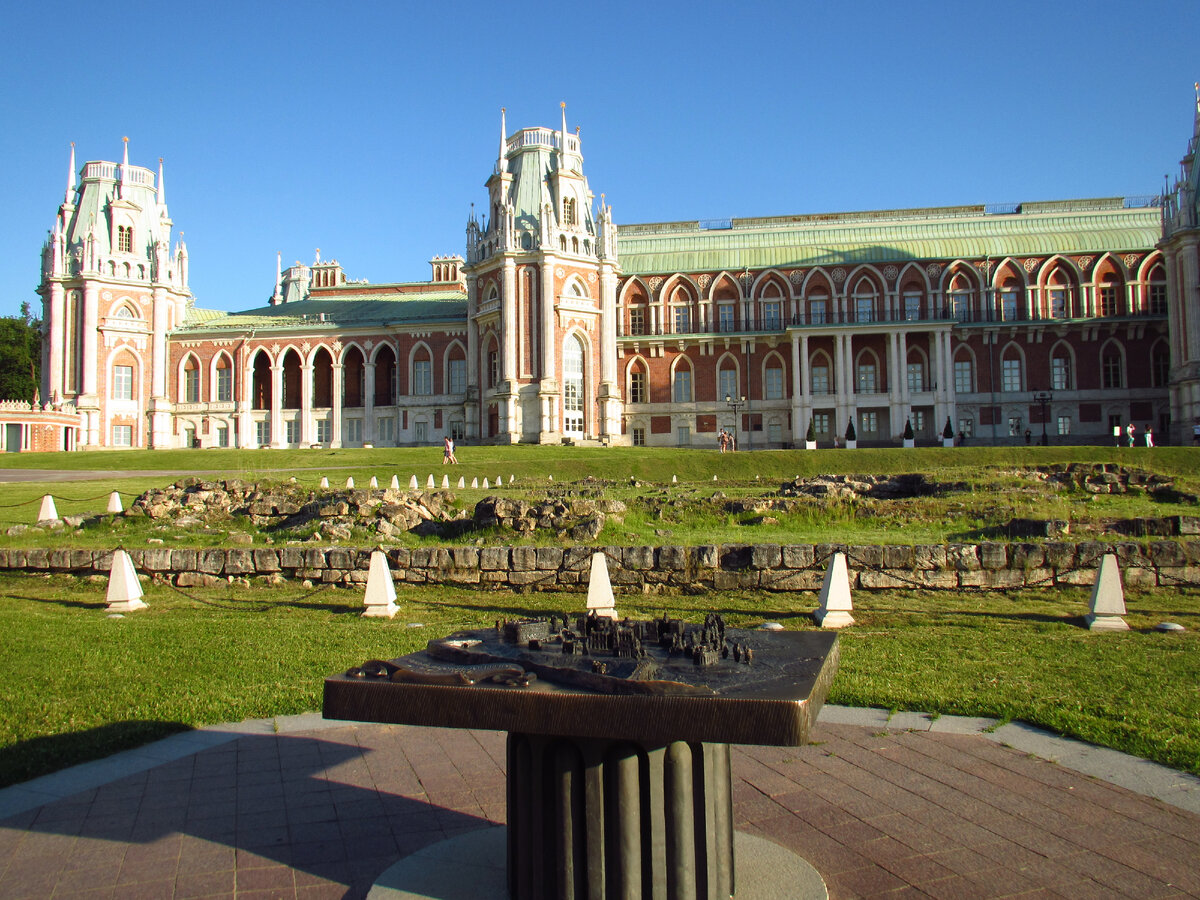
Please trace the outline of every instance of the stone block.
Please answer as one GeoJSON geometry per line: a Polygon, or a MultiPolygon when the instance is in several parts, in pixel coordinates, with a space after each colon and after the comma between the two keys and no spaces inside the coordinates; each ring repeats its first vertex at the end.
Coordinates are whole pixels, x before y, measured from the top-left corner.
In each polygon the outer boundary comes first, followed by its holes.
{"type": "Polygon", "coordinates": [[[1055,581],[1058,585],[1085,586],[1092,586],[1095,580],[1095,566],[1091,566],[1065,571],[1057,571],[1055,581]]]}
{"type": "Polygon", "coordinates": [[[390,567],[395,571],[397,569],[408,569],[411,565],[411,551],[407,548],[392,547],[387,549],[386,553],[390,567]]]}
{"type": "MultiPolygon", "coordinates": [[[[910,588],[914,585],[910,579],[916,580],[914,576],[905,571],[903,578],[897,577],[886,570],[863,570],[858,573],[858,588],[871,590],[884,589],[910,588]]],[[[818,587],[820,582],[818,578],[818,587]]]]}
{"type": "Polygon", "coordinates": [[[1057,542],[1046,542],[1042,546],[1046,566],[1056,569],[1067,569],[1075,566],[1077,557],[1075,543],[1057,542]]]}
{"type": "Polygon", "coordinates": [[[218,549],[197,550],[196,563],[196,571],[204,574],[215,575],[221,575],[224,570],[225,562],[225,551],[218,549]]]}
{"type": "Polygon", "coordinates": [[[1004,589],[1012,589],[1024,586],[1025,574],[1023,570],[1001,569],[983,569],[958,572],[959,586],[965,588],[1004,589]]]}
{"type": "Polygon", "coordinates": [[[818,590],[821,586],[824,575],[823,571],[816,569],[798,569],[798,570],[764,571],[759,573],[759,587],[764,590],[777,591],[811,591],[818,590]]]}
{"type": "Polygon", "coordinates": [[[919,587],[931,589],[957,589],[959,584],[957,571],[944,569],[934,570],[928,568],[905,573],[906,582],[905,587],[919,587]]]}
{"type": "Polygon", "coordinates": [[[52,550],[49,555],[49,567],[51,570],[68,571],[72,568],[71,561],[71,549],[60,549],[52,550]]]}
{"type": "Polygon", "coordinates": [[[6,569],[10,568],[9,557],[9,551],[4,548],[0,548],[0,569],[6,569]]]}
{"type": "Polygon", "coordinates": [[[1125,586],[1130,587],[1150,588],[1158,586],[1159,580],[1158,572],[1155,567],[1145,566],[1132,566],[1128,567],[1122,566],[1122,579],[1125,586]]]}
{"type": "Polygon", "coordinates": [[[947,564],[958,571],[972,571],[980,568],[980,563],[977,545],[964,543],[953,543],[946,546],[947,564]]]}
{"type": "Polygon", "coordinates": [[[177,572],[194,571],[196,567],[197,550],[190,548],[173,548],[171,551],[171,557],[170,564],[173,571],[177,572]]]}
{"type": "Polygon", "coordinates": [[[749,568],[752,560],[753,550],[752,545],[742,545],[733,544],[729,545],[722,545],[719,549],[720,569],[735,571],[749,568]]]}
{"type": "Polygon", "coordinates": [[[304,549],[299,547],[286,547],[279,549],[281,568],[296,569],[304,567],[304,549]]]}
{"type": "Polygon", "coordinates": [[[1150,543],[1148,550],[1148,559],[1144,560],[1148,564],[1152,561],[1154,565],[1164,567],[1175,567],[1184,565],[1187,559],[1187,555],[1183,547],[1177,541],[1155,541],[1150,543]]]}
{"type": "Polygon", "coordinates": [[[665,546],[658,549],[658,568],[667,571],[684,571],[687,567],[688,557],[687,548],[676,546],[665,546]]]}
{"type": "Polygon", "coordinates": [[[655,568],[655,557],[654,548],[649,546],[625,547],[621,558],[621,564],[625,569],[634,570],[651,570],[655,568]]]}
{"type": "Polygon", "coordinates": [[[781,557],[782,567],[788,569],[807,569],[812,567],[815,562],[814,548],[810,543],[800,545],[786,545],[781,548],[781,557]]]}
{"type": "Polygon", "coordinates": [[[716,590],[752,589],[759,587],[759,571],[751,569],[735,570],[718,569],[714,574],[714,586],[716,590]]]}
{"type": "Polygon", "coordinates": [[[1008,566],[1008,557],[1006,545],[996,542],[986,542],[978,545],[979,562],[982,568],[989,570],[1002,570],[1008,566]]]}
{"type": "Polygon", "coordinates": [[[226,551],[225,574],[230,575],[239,575],[252,574],[256,572],[253,556],[253,551],[248,549],[234,548],[226,551]]]}
{"type": "Polygon", "coordinates": [[[700,545],[692,548],[690,555],[698,569],[714,569],[718,567],[719,563],[719,553],[718,548],[714,545],[700,545]]]}
{"type": "Polygon", "coordinates": [[[449,550],[454,568],[461,570],[473,570],[478,571],[480,567],[480,560],[481,554],[479,548],[469,547],[457,547],[449,550]]]}
{"type": "Polygon", "coordinates": [[[906,545],[889,545],[883,547],[883,565],[885,569],[903,569],[907,570],[912,568],[914,558],[913,547],[906,545]]]}
{"type": "Polygon", "coordinates": [[[482,584],[486,584],[507,585],[509,573],[505,570],[483,570],[480,574],[480,580],[482,584]]]}
{"type": "MultiPolygon", "coordinates": [[[[480,550],[480,568],[485,571],[507,571],[509,567],[509,547],[485,547],[480,550]]],[[[590,559],[590,552],[586,555],[590,559]]]]}
{"type": "Polygon", "coordinates": [[[323,548],[313,547],[311,548],[306,548],[304,552],[304,566],[309,569],[322,569],[326,567],[326,552],[323,548]]]}
{"type": "Polygon", "coordinates": [[[1051,587],[1055,584],[1055,570],[1044,567],[1036,567],[1023,569],[1024,583],[1026,587],[1046,588],[1051,587]]]}
{"type": "Polygon", "coordinates": [[[782,564],[782,547],[777,544],[755,544],[751,550],[750,567],[762,570],[779,569],[782,564]]]}
{"type": "Polygon", "coordinates": [[[343,570],[350,570],[355,567],[357,559],[357,553],[354,549],[340,548],[331,548],[327,554],[328,565],[332,568],[343,570]]]}
{"type": "Polygon", "coordinates": [[[548,573],[530,570],[515,571],[510,572],[508,580],[510,585],[517,586],[531,586],[539,584],[547,580],[548,573]]]}
{"type": "Polygon", "coordinates": [[[279,555],[276,550],[269,548],[262,548],[253,550],[254,564],[255,568],[258,573],[270,573],[277,572],[281,570],[279,555]]]}
{"type": "Polygon", "coordinates": [[[1009,544],[1010,568],[1021,570],[1037,569],[1043,566],[1045,562],[1045,551],[1039,544],[1027,543],[1009,544]]]}
{"type": "Polygon", "coordinates": [[[536,554],[536,568],[540,570],[546,570],[557,571],[562,564],[563,558],[563,553],[561,547],[538,547],[536,554]]]}
{"type": "Polygon", "coordinates": [[[114,551],[112,550],[95,551],[92,555],[92,567],[95,572],[108,572],[111,570],[114,551]]]}
{"type": "Polygon", "coordinates": [[[938,570],[947,568],[948,564],[946,547],[942,545],[918,545],[913,547],[913,570],[938,570]]]}
{"type": "Polygon", "coordinates": [[[536,569],[536,548],[528,547],[513,547],[511,550],[511,570],[514,572],[528,572],[536,569]]]}
{"type": "Polygon", "coordinates": [[[172,570],[172,549],[163,547],[154,547],[139,551],[140,559],[135,558],[134,562],[139,571],[152,574],[153,573],[167,572],[172,570]]]}
{"type": "Polygon", "coordinates": [[[868,569],[881,569],[884,565],[883,548],[877,545],[855,545],[847,547],[846,553],[848,566],[851,570],[868,569]]]}
{"type": "Polygon", "coordinates": [[[212,587],[221,585],[226,583],[223,579],[217,576],[201,572],[187,571],[176,574],[174,581],[177,586],[182,588],[195,587],[212,587]]]}
{"type": "Polygon", "coordinates": [[[26,568],[37,571],[46,571],[49,567],[49,555],[47,550],[40,548],[30,548],[25,551],[26,564],[26,568]]]}
{"type": "Polygon", "coordinates": [[[445,573],[445,582],[452,584],[480,584],[482,572],[477,568],[451,569],[445,573]]]}
{"type": "Polygon", "coordinates": [[[574,572],[585,572],[590,571],[591,557],[594,551],[589,547],[572,546],[564,549],[563,556],[562,568],[574,572]]]}
{"type": "Polygon", "coordinates": [[[1081,541],[1076,546],[1076,566],[1082,568],[1097,568],[1103,556],[1114,551],[1114,544],[1098,541],[1081,541]]]}
{"type": "Polygon", "coordinates": [[[1178,567],[1161,567],[1157,570],[1158,584],[1164,587],[1176,587],[1182,584],[1193,584],[1200,583],[1200,566],[1191,565],[1178,567]]]}

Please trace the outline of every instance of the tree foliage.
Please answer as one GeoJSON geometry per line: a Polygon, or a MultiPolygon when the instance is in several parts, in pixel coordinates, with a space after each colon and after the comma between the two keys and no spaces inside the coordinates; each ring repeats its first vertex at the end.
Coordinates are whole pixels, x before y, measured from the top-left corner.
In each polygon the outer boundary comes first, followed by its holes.
{"type": "Polygon", "coordinates": [[[0,400],[15,400],[32,401],[40,382],[41,350],[41,322],[33,317],[29,303],[22,303],[20,316],[0,317],[0,400]]]}

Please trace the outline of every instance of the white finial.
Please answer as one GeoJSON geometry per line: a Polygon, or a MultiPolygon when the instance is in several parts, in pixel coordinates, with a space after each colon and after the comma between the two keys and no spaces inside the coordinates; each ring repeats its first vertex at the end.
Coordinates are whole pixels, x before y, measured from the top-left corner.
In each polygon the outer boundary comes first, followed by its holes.
{"type": "Polygon", "coordinates": [[[123,142],[123,158],[118,185],[120,198],[124,200],[124,188],[127,175],[127,170],[129,165],[128,152],[128,145],[129,139],[127,136],[122,138],[123,142]]]}
{"type": "Polygon", "coordinates": [[[507,133],[506,128],[506,110],[503,106],[501,109],[501,130],[497,168],[497,173],[503,173],[507,171],[506,154],[507,133]]]}
{"type": "Polygon", "coordinates": [[[562,118],[561,136],[560,147],[560,152],[565,154],[566,150],[566,137],[567,133],[566,116],[565,108],[567,107],[565,101],[560,103],[562,118]]]}
{"type": "Polygon", "coordinates": [[[71,205],[73,201],[73,196],[75,189],[75,145],[73,141],[70,144],[70,157],[67,186],[64,204],[71,205]]]}
{"type": "Polygon", "coordinates": [[[165,206],[165,186],[163,168],[163,158],[159,157],[157,196],[157,202],[159,206],[165,206]]]}
{"type": "Polygon", "coordinates": [[[319,247],[315,249],[315,260],[314,265],[320,263],[320,249],[319,247]]]}

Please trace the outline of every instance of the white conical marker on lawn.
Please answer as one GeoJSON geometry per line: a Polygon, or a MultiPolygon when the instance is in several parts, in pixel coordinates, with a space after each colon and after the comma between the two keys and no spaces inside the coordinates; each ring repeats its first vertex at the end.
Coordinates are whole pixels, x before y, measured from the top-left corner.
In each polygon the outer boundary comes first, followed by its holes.
{"type": "Polygon", "coordinates": [[[360,615],[366,617],[384,617],[391,618],[399,611],[395,601],[395,587],[385,554],[380,548],[371,552],[368,579],[364,601],[365,610],[360,615]]]}
{"type": "Polygon", "coordinates": [[[1129,627],[1123,617],[1127,613],[1117,555],[1111,553],[1102,555],[1090,600],[1090,613],[1084,618],[1089,629],[1097,631],[1128,631],[1129,627]]]}
{"type": "Polygon", "coordinates": [[[449,480],[447,475],[443,475],[441,483],[441,489],[448,489],[450,485],[449,484],[449,480]]]}
{"type": "Polygon", "coordinates": [[[108,501],[106,512],[112,514],[124,512],[120,496],[118,492],[114,490],[110,494],[108,501]]]}
{"type": "Polygon", "coordinates": [[[347,489],[353,489],[355,486],[355,482],[353,476],[347,477],[346,486],[347,489]]]}
{"type": "Polygon", "coordinates": [[[328,476],[322,476],[319,484],[319,488],[324,489],[328,489],[329,485],[328,476]]]}
{"type": "Polygon", "coordinates": [[[673,474],[671,482],[673,484],[677,484],[678,482],[677,476],[673,474]]]}
{"type": "Polygon", "coordinates": [[[398,490],[400,486],[398,476],[394,474],[391,478],[390,483],[390,489],[394,490],[398,490]]]}
{"type": "Polygon", "coordinates": [[[378,481],[376,476],[372,476],[370,479],[369,486],[372,489],[378,489],[378,481]]]}
{"type": "Polygon", "coordinates": [[[490,485],[489,484],[489,480],[485,477],[482,484],[482,488],[485,490],[489,489],[490,485]]]}
{"type": "Polygon", "coordinates": [[[813,617],[819,626],[826,628],[840,628],[855,624],[850,612],[853,608],[849,585],[846,555],[841,552],[835,552],[830,560],[819,596],[819,606],[813,617]]]}
{"type": "Polygon", "coordinates": [[[59,518],[52,495],[43,495],[37,520],[37,522],[58,520],[59,518]]]}
{"type": "Polygon", "coordinates": [[[106,598],[106,604],[109,612],[123,613],[145,608],[147,604],[141,599],[143,592],[129,554],[123,549],[114,550],[106,598]]]}
{"type": "Polygon", "coordinates": [[[587,598],[587,612],[596,612],[596,615],[615,619],[619,618],[615,606],[615,602],[608,570],[606,555],[602,552],[597,552],[592,555],[587,598]]]}
{"type": "Polygon", "coordinates": [[[474,476],[471,483],[471,488],[476,489],[479,487],[478,478],[474,476]]]}
{"type": "Polygon", "coordinates": [[[415,474],[410,476],[409,487],[410,490],[416,490],[419,488],[419,484],[417,478],[415,474]]]}
{"type": "Polygon", "coordinates": [[[457,483],[457,489],[464,489],[465,485],[465,478],[461,475],[457,483]]]}
{"type": "Polygon", "coordinates": [[[432,473],[428,476],[426,484],[426,488],[431,490],[435,488],[435,480],[432,473]]]}

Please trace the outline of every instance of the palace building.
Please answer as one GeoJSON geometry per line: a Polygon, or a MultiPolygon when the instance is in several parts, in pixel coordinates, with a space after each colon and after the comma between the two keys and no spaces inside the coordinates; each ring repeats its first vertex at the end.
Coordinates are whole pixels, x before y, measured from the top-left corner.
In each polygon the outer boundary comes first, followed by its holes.
{"type": "Polygon", "coordinates": [[[1200,136],[1200,98],[1193,134],[1175,187],[1162,195],[617,226],[611,206],[588,185],[578,130],[536,127],[509,132],[503,117],[483,215],[468,218],[464,255],[434,258],[429,282],[377,284],[354,280],[331,258],[277,269],[276,283],[233,313],[197,308],[188,287],[188,253],[168,214],[161,159],[157,171],[122,163],[88,161],[77,172],[73,147],[66,192],[43,252],[44,359],[40,405],[0,410],[6,448],[403,446],[436,443],[447,433],[462,441],[715,447],[719,430],[734,434],[741,449],[803,446],[811,423],[818,445],[830,446],[853,425],[859,445],[899,445],[909,425],[917,443],[941,443],[945,431],[985,444],[1111,442],[1114,427],[1153,428],[1159,440],[1189,441],[1200,410],[1200,259],[1195,154],[1200,136]]]}

